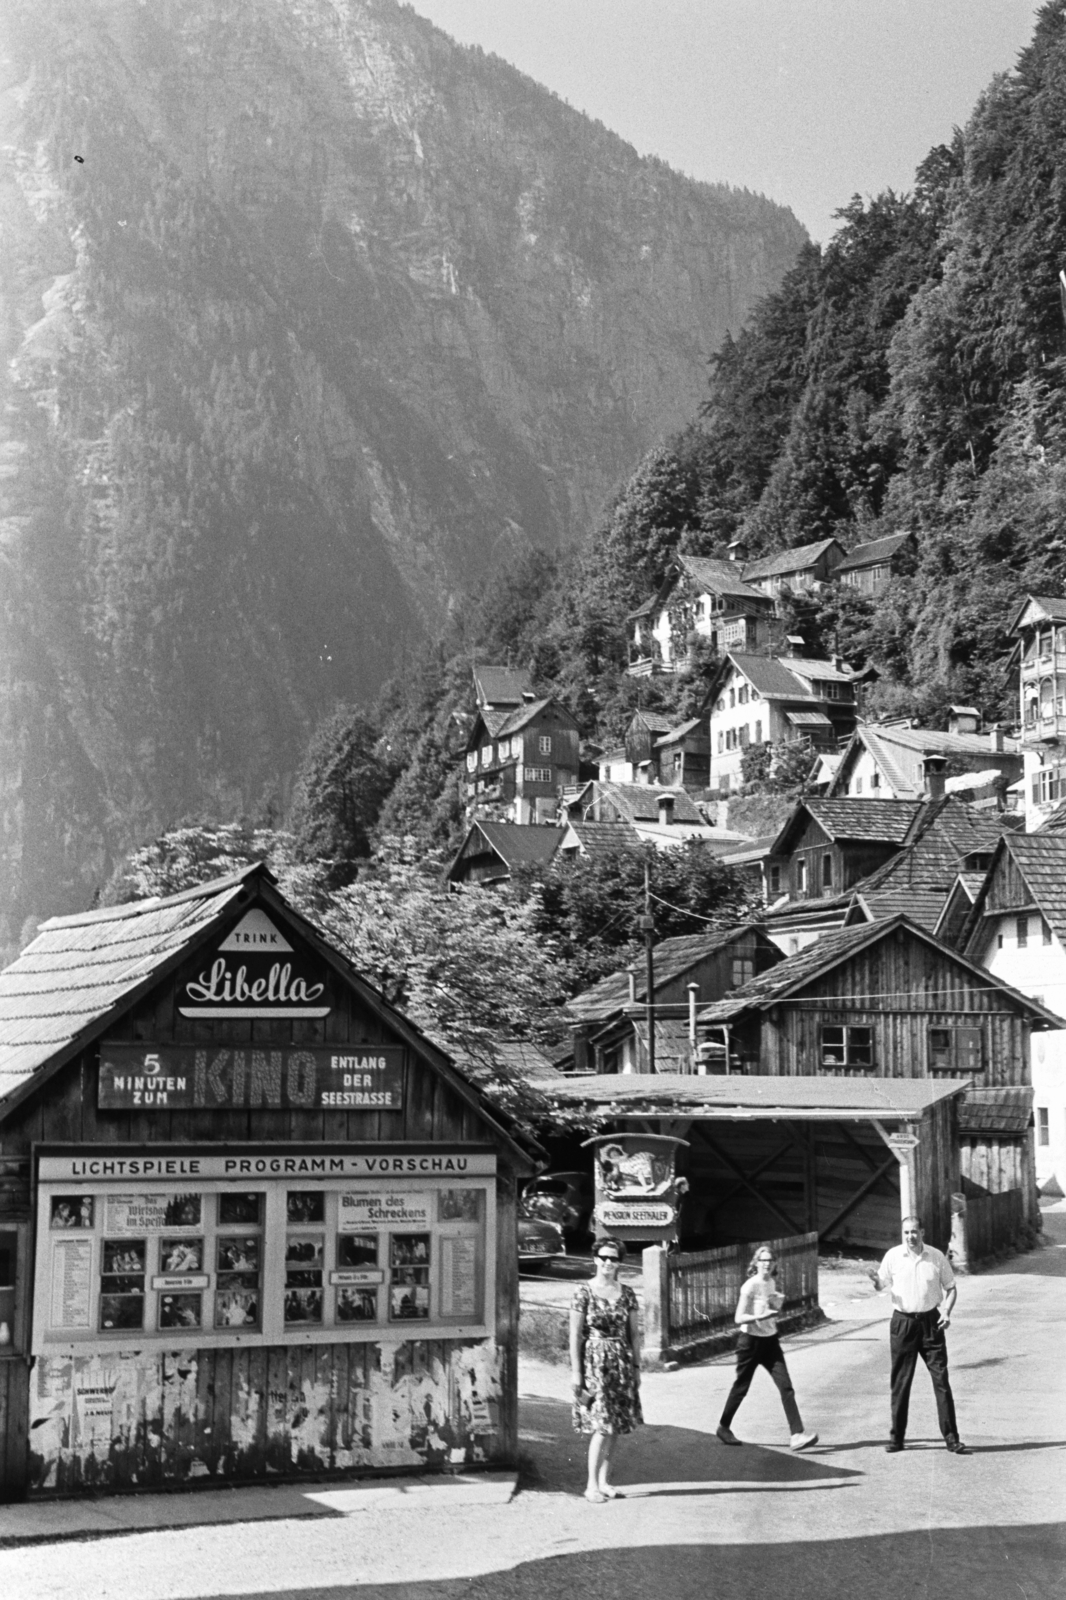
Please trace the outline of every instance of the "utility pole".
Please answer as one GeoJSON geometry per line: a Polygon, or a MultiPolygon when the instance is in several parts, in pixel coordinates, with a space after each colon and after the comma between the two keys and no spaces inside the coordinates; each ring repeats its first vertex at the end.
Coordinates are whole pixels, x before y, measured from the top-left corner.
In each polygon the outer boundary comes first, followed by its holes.
{"type": "Polygon", "coordinates": [[[639,920],[638,925],[643,933],[645,940],[646,974],[646,1022],[648,1037],[648,1065],[649,1073],[654,1074],[656,1070],[654,997],[654,964],[653,953],[654,921],[651,911],[650,872],[649,863],[645,862],[645,905],[644,914],[639,920]]]}

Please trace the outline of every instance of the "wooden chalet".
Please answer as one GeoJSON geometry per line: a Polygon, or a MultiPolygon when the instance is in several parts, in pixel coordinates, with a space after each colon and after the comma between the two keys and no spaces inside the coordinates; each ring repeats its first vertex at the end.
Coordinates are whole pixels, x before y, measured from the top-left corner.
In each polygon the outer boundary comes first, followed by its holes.
{"type": "MultiPolygon", "coordinates": [[[[781,959],[780,953],[757,925],[744,925],[724,932],[678,936],[661,940],[653,950],[654,1014],[663,1031],[656,1041],[657,1070],[693,1071],[696,1007],[726,994],[781,959]]],[[[572,1023],[570,1054],[555,1058],[560,1069],[601,1074],[649,1072],[646,1026],[647,975],[643,957],[630,968],[609,975],[566,1004],[572,1023]]]]}
{"type": "Polygon", "coordinates": [[[800,654],[798,647],[790,656],[774,657],[727,651],[709,681],[705,705],[709,723],[711,786],[726,794],[736,790],[743,781],[743,754],[750,746],[808,744],[813,754],[820,749],[835,750],[839,741],[851,735],[856,719],[855,675],[839,661],[816,660],[800,654]]]}
{"type": "Polygon", "coordinates": [[[487,885],[508,882],[520,867],[546,867],[551,863],[562,842],[562,829],[552,826],[524,826],[514,823],[477,819],[471,824],[463,841],[445,874],[446,882],[455,885],[487,885]]]}
{"type": "Polygon", "coordinates": [[[746,581],[740,562],[682,555],[672,563],[657,594],[628,616],[629,674],[636,676],[684,671],[688,665],[693,639],[704,638],[718,651],[728,648],[755,650],[771,646],[779,635],[773,598],[746,581]]]}
{"type": "Polygon", "coordinates": [[[670,729],[655,741],[654,752],[660,781],[669,786],[700,792],[708,789],[710,781],[710,741],[706,718],[700,715],[670,729]]]}
{"type": "Polygon", "coordinates": [[[744,564],[743,574],[745,583],[776,599],[785,589],[793,592],[810,590],[818,584],[831,581],[847,553],[834,537],[806,545],[785,550],[744,564]]]}
{"type": "Polygon", "coordinates": [[[566,707],[553,697],[535,698],[529,691],[515,709],[479,708],[469,735],[465,759],[464,792],[468,811],[523,825],[554,822],[563,788],[577,784],[580,768],[578,723],[566,707]]]}
{"type": "Polygon", "coordinates": [[[904,848],[921,808],[920,802],[881,800],[827,800],[812,799],[799,803],[780,831],[765,861],[769,899],[787,892],[792,903],[830,899],[853,887],[904,848]]]}
{"type": "Polygon", "coordinates": [[[638,709],[634,713],[626,730],[624,744],[626,760],[633,782],[658,782],[659,776],[656,743],[664,735],[670,732],[672,725],[671,719],[659,713],[638,709]]]}
{"type": "Polygon", "coordinates": [[[262,865],[181,894],[49,921],[0,979],[0,1248],[14,1259],[10,1344],[0,1350],[0,1487],[8,1498],[189,1484],[513,1462],[516,1448],[517,1279],[516,1190],[533,1165],[468,1080],[283,899],[262,865]]]}
{"type": "MultiPolygon", "coordinates": [[[[1013,1090],[1013,1100],[1031,1108],[1030,1034],[1065,1026],[1055,1013],[943,944],[900,914],[885,921],[841,929],[771,968],[729,996],[700,1010],[699,1023],[709,1042],[727,1042],[730,1062],[749,1075],[777,1077],[820,1075],[885,1079],[957,1080],[967,1084],[969,1102],[979,1105],[987,1091],[1013,1090]]],[[[1012,1131],[1000,1140],[1010,1146],[999,1165],[1000,1178],[1010,1174],[1006,1187],[1022,1189],[1026,1220],[1036,1222],[1032,1141],[1012,1131]]],[[[937,1191],[938,1231],[946,1225],[951,1188],[937,1191]]],[[[964,1150],[955,1176],[970,1177],[964,1150]]]]}
{"type": "Polygon", "coordinates": [[[913,569],[916,547],[913,534],[905,531],[853,546],[833,572],[834,579],[849,586],[861,594],[873,598],[885,591],[896,576],[913,569]]]}

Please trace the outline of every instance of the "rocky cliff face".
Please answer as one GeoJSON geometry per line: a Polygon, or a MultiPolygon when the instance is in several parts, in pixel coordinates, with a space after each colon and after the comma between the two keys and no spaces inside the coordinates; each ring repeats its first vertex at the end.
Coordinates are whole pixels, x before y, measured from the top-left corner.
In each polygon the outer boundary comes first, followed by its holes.
{"type": "Polygon", "coordinates": [[[0,329],[6,391],[0,430],[0,897],[14,920],[83,903],[115,851],[190,812],[245,809],[284,787],[315,719],[338,698],[366,697],[494,559],[515,546],[573,541],[652,440],[690,416],[704,386],[706,358],[791,262],[804,234],[791,214],[753,195],[694,183],[647,159],[498,60],[463,48],[390,0],[8,0],[5,31],[0,329]]]}

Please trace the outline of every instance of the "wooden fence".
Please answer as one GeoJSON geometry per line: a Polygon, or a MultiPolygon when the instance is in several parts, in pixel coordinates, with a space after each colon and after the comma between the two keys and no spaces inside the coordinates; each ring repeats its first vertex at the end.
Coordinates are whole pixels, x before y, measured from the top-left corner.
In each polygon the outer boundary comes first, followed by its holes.
{"type": "MultiPolygon", "coordinates": [[[[674,1255],[655,1245],[643,1251],[645,1360],[650,1364],[701,1353],[701,1349],[730,1341],[737,1333],[734,1316],[741,1287],[747,1276],[755,1245],[750,1243],[703,1252],[674,1255]]],[[[778,1261],[778,1285],[786,1298],[781,1315],[783,1327],[818,1318],[818,1234],[812,1232],[769,1241],[778,1261]]]]}
{"type": "Polygon", "coordinates": [[[1025,1222],[1025,1195],[1023,1189],[1015,1188],[1001,1192],[974,1196],[953,1195],[952,1200],[953,1214],[952,1219],[951,1258],[955,1270],[963,1272],[976,1270],[984,1262],[992,1260],[998,1255],[1021,1244],[1025,1222]]]}

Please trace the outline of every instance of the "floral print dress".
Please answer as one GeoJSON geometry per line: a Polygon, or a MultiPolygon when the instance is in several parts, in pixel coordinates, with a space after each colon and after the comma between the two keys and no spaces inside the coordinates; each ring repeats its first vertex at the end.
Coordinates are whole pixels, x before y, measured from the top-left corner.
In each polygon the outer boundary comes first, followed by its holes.
{"type": "Polygon", "coordinates": [[[573,1427],[580,1433],[628,1433],[643,1422],[636,1366],[629,1336],[629,1317],[637,1308],[636,1296],[629,1286],[621,1285],[619,1299],[612,1301],[597,1295],[586,1283],[575,1291],[571,1309],[584,1315],[585,1339],[583,1366],[585,1390],[592,1395],[591,1403],[584,1406],[575,1401],[573,1408],[573,1427]]]}

